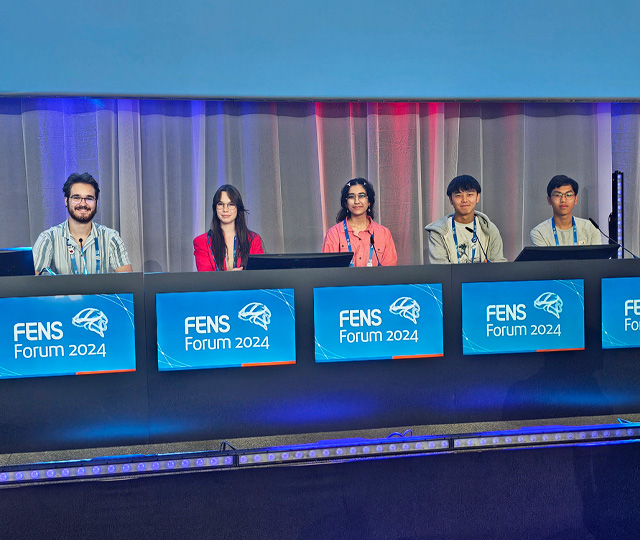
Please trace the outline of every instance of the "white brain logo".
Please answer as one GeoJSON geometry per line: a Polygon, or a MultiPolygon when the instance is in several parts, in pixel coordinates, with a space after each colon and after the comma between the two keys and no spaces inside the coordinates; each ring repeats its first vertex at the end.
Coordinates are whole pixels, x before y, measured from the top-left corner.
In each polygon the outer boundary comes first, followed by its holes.
{"type": "Polygon", "coordinates": [[[86,308],[75,315],[72,320],[73,326],[81,327],[98,334],[102,337],[107,329],[108,320],[105,314],[99,310],[94,308],[86,308]]]}
{"type": "Polygon", "coordinates": [[[417,301],[409,297],[399,297],[389,308],[389,310],[392,314],[401,316],[411,321],[416,324],[419,317],[420,307],[417,301]]]}
{"type": "Polygon", "coordinates": [[[559,319],[562,311],[563,303],[562,299],[555,293],[547,292],[540,295],[534,302],[534,307],[546,311],[555,316],[559,319]]]}
{"type": "Polygon", "coordinates": [[[238,314],[238,317],[242,320],[255,324],[261,327],[265,330],[268,330],[268,325],[270,324],[271,312],[264,304],[255,302],[247,304],[238,314]]]}

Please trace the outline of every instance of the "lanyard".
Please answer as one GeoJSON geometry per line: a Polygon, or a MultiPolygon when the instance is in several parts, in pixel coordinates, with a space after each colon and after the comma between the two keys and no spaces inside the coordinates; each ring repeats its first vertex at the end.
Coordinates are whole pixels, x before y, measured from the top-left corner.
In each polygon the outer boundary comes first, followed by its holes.
{"type": "MultiPolygon", "coordinates": [[[[225,265],[223,269],[216,260],[213,248],[213,244],[211,236],[211,231],[209,231],[210,248],[212,256],[214,260],[215,266],[215,271],[224,271],[226,268],[226,259],[224,262],[225,265]]],[[[232,263],[232,268],[235,268],[236,262],[237,237],[237,234],[234,238],[233,256],[232,263]]],[[[226,246],[225,249],[226,252],[226,246]]]]}
{"type": "MultiPolygon", "coordinates": [[[[232,265],[232,269],[235,268],[237,263],[236,258],[237,238],[237,236],[234,236],[234,245],[233,250],[232,265]]],[[[225,260],[225,264],[226,266],[226,262],[225,260]]]]}
{"type": "MultiPolygon", "coordinates": [[[[347,243],[348,250],[352,253],[350,238],[347,227],[347,221],[346,218],[343,222],[344,230],[347,243]]],[[[368,267],[372,267],[372,263],[374,244],[373,242],[370,242],[370,250],[369,257],[367,265],[368,267]]],[[[354,266],[353,258],[350,263],[350,267],[354,266]]],[[[374,231],[372,231],[371,238],[373,239],[374,235],[374,231]]]]}
{"type": "MultiPolygon", "coordinates": [[[[79,274],[77,263],[74,255],[75,249],[67,238],[67,245],[69,252],[72,265],[73,273],[75,274],[79,274]]],[[[96,263],[96,273],[100,273],[100,254],[98,238],[95,236],[94,240],[96,263]]],[[[86,262],[86,258],[83,250],[81,253],[81,259],[83,262],[84,270],[83,272],[85,275],[89,273],[86,262]]]]}
{"type": "MultiPolygon", "coordinates": [[[[574,245],[578,245],[577,230],[575,219],[576,218],[572,217],[573,234],[574,240],[574,245]]],[[[552,216],[552,228],[555,240],[556,246],[560,246],[559,241],[555,224],[555,220],[552,216]]]]}
{"type": "MultiPolygon", "coordinates": [[[[474,215],[473,228],[473,235],[472,239],[473,246],[471,259],[471,263],[474,263],[476,248],[476,244],[473,240],[475,238],[477,242],[479,240],[476,233],[476,219],[474,215]]],[[[460,262],[460,256],[457,238],[455,220],[453,215],[452,217],[452,227],[453,237],[456,248],[458,263],[460,262]]]]}

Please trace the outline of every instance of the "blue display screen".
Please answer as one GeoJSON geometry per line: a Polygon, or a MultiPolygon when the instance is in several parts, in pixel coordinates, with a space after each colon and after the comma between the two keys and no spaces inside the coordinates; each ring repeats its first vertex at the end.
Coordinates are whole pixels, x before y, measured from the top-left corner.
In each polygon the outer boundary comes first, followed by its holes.
{"type": "Polygon", "coordinates": [[[533,352],[584,349],[584,281],[579,280],[561,280],[462,283],[462,313],[463,355],[500,353],[533,352]]]}
{"type": "Polygon", "coordinates": [[[237,0],[233,2],[130,0],[95,2],[31,0],[25,3],[4,1],[0,23],[0,93],[36,95],[40,93],[111,96],[216,96],[224,98],[421,99],[489,98],[494,100],[544,98],[585,99],[639,97],[640,71],[632,67],[638,64],[640,3],[630,0],[605,3],[601,0],[562,1],[548,0],[534,2],[495,0],[479,2],[410,0],[392,5],[383,0],[328,0],[321,2],[237,0]],[[416,58],[428,58],[428,62],[417,62],[416,58]]]}
{"type": "Polygon", "coordinates": [[[443,329],[442,284],[412,284],[408,285],[390,285],[314,288],[315,362],[339,362],[344,361],[394,359],[412,357],[443,356],[443,329]]]}
{"type": "Polygon", "coordinates": [[[601,282],[602,308],[602,349],[625,348],[633,348],[640,347],[640,277],[627,277],[623,278],[604,278],[601,282]]]}
{"type": "Polygon", "coordinates": [[[132,371],[136,369],[133,294],[100,294],[39,297],[0,298],[0,378],[10,378],[132,371]]]}
{"type": "Polygon", "coordinates": [[[295,317],[293,289],[271,289],[265,290],[208,291],[204,292],[160,293],[156,295],[158,366],[160,371],[295,363],[295,317]]]}

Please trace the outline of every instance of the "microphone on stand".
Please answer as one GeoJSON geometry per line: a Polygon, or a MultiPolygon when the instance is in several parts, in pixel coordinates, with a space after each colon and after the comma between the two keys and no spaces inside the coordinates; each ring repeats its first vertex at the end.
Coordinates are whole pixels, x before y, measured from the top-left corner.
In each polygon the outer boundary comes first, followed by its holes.
{"type": "Polygon", "coordinates": [[[84,274],[89,274],[86,263],[86,259],[83,248],[83,239],[79,237],[79,241],[81,253],[81,258],[83,263],[84,269],[84,274]]]}
{"type": "Polygon", "coordinates": [[[376,256],[376,258],[378,261],[378,266],[382,266],[379,258],[377,252],[377,251],[375,248],[374,238],[373,234],[370,238],[370,243],[372,247],[373,245],[373,250],[376,256]]]}
{"type": "MultiPolygon", "coordinates": [[[[602,231],[596,222],[592,218],[588,218],[589,220],[596,229],[609,240],[613,243],[616,244],[618,243],[609,236],[602,231]]],[[[622,245],[619,246],[625,251],[629,253],[633,258],[638,259],[639,257],[637,256],[629,250],[622,245]]]]}
{"type": "Polygon", "coordinates": [[[465,229],[469,232],[473,234],[472,242],[474,237],[475,238],[480,246],[481,250],[485,257],[486,262],[490,263],[491,262],[488,257],[486,252],[483,247],[477,235],[471,227],[466,226],[465,229]]]}

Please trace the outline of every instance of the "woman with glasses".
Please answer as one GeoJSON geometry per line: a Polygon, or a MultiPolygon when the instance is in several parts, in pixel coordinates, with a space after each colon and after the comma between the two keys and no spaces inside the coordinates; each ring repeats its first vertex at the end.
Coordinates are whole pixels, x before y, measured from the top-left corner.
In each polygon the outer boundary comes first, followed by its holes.
{"type": "Polygon", "coordinates": [[[392,266],[397,265],[397,255],[395,245],[389,229],[373,221],[374,215],[375,192],[370,182],[363,178],[357,178],[350,180],[341,190],[341,208],[336,217],[337,224],[328,230],[323,243],[322,252],[345,252],[349,251],[354,253],[351,266],[361,267],[374,266],[392,266]]]}
{"type": "Polygon", "coordinates": [[[260,236],[255,232],[248,230],[246,223],[246,210],[239,192],[235,187],[227,184],[220,187],[214,195],[212,204],[213,214],[211,226],[208,232],[197,237],[193,240],[197,271],[213,271],[242,270],[246,265],[249,254],[263,254],[263,245],[260,236]]]}

